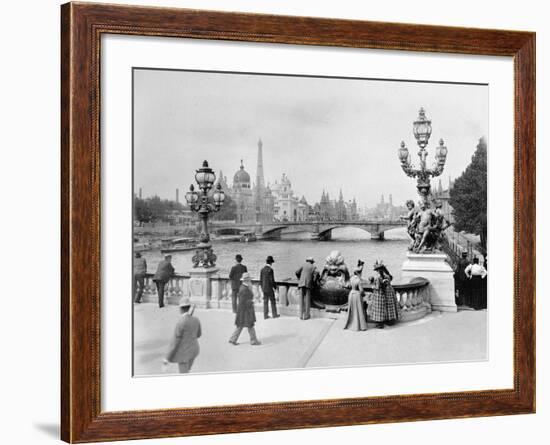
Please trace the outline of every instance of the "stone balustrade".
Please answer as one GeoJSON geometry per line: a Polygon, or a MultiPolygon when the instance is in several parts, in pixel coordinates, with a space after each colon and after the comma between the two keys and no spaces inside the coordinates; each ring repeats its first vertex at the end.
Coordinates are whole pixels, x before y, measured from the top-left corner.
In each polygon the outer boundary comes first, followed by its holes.
{"type": "MultiPolygon", "coordinates": [[[[401,321],[411,321],[422,317],[431,311],[429,281],[423,278],[415,278],[409,282],[392,284],[399,304],[401,321]]],[[[209,277],[211,293],[207,301],[202,303],[201,307],[232,310],[230,279],[226,275],[214,274],[209,277]]],[[[299,291],[297,281],[293,280],[277,281],[277,288],[275,295],[279,313],[285,315],[299,315],[299,291]]],[[[165,286],[165,303],[170,304],[177,304],[183,296],[191,297],[190,281],[192,276],[188,274],[175,274],[165,286]]],[[[158,302],[155,284],[152,280],[154,274],[146,274],[143,297],[144,302],[158,302]]],[[[259,280],[255,279],[252,282],[252,289],[254,297],[255,309],[258,313],[263,311],[263,295],[259,280]]],[[[329,314],[321,310],[312,309],[312,317],[336,317],[334,313],[329,314]]],[[[372,297],[372,288],[366,281],[363,285],[366,292],[365,299],[367,305],[372,297]]]]}

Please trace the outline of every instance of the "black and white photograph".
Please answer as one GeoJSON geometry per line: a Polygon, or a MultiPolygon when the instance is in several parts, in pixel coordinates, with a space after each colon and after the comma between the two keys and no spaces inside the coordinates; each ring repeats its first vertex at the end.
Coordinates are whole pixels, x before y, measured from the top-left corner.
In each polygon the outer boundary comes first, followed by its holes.
{"type": "Polygon", "coordinates": [[[285,74],[181,70],[135,67],[132,72],[133,177],[132,254],[132,295],[127,295],[133,318],[133,376],[171,375],[486,361],[488,357],[487,314],[493,297],[488,292],[487,219],[487,179],[489,88],[487,84],[437,82],[429,79],[388,79],[331,77],[285,74]]]}

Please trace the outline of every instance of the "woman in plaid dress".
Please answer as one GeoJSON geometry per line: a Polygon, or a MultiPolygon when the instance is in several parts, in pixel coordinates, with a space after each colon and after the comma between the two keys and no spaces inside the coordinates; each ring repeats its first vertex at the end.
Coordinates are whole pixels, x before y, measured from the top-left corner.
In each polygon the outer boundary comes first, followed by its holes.
{"type": "Polygon", "coordinates": [[[391,284],[393,278],[384,264],[380,261],[376,261],[374,265],[374,270],[379,275],[375,277],[374,282],[372,305],[371,309],[369,313],[377,328],[383,329],[385,324],[392,325],[398,320],[398,305],[394,290],[391,284]]]}

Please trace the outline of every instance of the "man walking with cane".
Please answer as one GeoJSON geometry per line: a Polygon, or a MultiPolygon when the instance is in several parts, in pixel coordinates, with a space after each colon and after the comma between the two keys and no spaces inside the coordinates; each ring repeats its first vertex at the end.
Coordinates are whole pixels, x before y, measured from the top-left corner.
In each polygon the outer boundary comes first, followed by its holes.
{"type": "Polygon", "coordinates": [[[238,305],[235,320],[236,328],[229,340],[230,344],[237,345],[237,341],[244,327],[248,329],[251,345],[260,345],[261,343],[257,338],[254,326],[256,321],[254,306],[254,298],[252,290],[252,283],[251,278],[248,272],[245,272],[241,278],[242,283],[238,293],[238,305]]]}
{"type": "Polygon", "coordinates": [[[194,361],[198,355],[200,350],[198,339],[202,335],[201,326],[199,319],[193,315],[194,310],[194,306],[192,306],[188,297],[183,297],[180,301],[179,305],[181,316],[175,328],[174,335],[167,355],[164,362],[165,367],[169,362],[178,363],[179,373],[189,373],[194,361]]]}

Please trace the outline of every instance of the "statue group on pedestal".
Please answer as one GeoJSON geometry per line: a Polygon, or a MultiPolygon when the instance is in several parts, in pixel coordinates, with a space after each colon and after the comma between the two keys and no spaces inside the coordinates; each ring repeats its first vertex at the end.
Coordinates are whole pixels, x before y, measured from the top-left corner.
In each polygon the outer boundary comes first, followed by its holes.
{"type": "Polygon", "coordinates": [[[407,215],[403,217],[407,222],[407,231],[411,239],[409,250],[415,253],[430,253],[440,249],[445,235],[444,232],[451,224],[445,217],[442,208],[442,203],[438,200],[435,201],[433,210],[427,201],[421,200],[417,209],[413,201],[409,199],[406,203],[408,211],[407,215]]]}

